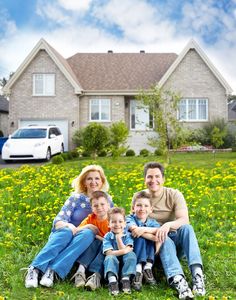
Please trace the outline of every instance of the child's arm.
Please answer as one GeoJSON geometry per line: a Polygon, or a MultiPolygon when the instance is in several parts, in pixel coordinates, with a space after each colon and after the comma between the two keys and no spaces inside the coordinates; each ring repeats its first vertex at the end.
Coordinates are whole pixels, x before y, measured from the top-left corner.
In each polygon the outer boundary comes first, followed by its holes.
{"type": "Polygon", "coordinates": [[[133,251],[133,247],[130,245],[126,245],[124,244],[122,239],[123,233],[121,234],[117,234],[116,236],[116,240],[118,248],[118,250],[109,249],[109,250],[105,252],[105,255],[109,255],[120,256],[128,253],[132,251],[133,251]]]}
{"type": "Polygon", "coordinates": [[[156,236],[157,228],[151,227],[146,227],[144,226],[140,227],[136,226],[132,226],[129,228],[132,234],[132,236],[137,238],[141,236],[147,239],[151,240],[156,241],[156,236]]]}

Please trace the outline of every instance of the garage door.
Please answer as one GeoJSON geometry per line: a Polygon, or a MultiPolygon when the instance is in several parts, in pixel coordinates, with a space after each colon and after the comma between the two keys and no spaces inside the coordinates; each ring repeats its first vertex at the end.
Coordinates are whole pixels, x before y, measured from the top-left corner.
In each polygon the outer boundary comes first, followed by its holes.
{"type": "Polygon", "coordinates": [[[55,125],[60,128],[64,138],[64,147],[65,151],[68,151],[68,121],[66,120],[36,120],[30,119],[32,120],[20,120],[19,125],[19,127],[31,125],[37,125],[41,126],[50,125],[55,125]]]}

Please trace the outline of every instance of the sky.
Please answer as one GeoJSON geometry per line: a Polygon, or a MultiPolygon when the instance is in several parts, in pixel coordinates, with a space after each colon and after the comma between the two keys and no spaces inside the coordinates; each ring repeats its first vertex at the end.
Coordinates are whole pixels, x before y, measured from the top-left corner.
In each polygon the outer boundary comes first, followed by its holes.
{"type": "Polygon", "coordinates": [[[194,38],[213,64],[226,80],[233,90],[233,94],[236,94],[236,0],[0,0],[0,78],[8,78],[9,74],[16,70],[41,38],[43,38],[65,58],[69,57],[79,52],[106,52],[110,50],[117,52],[138,52],[143,49],[148,53],[154,53],[173,52],[179,54],[184,48],[190,39],[194,38]]]}

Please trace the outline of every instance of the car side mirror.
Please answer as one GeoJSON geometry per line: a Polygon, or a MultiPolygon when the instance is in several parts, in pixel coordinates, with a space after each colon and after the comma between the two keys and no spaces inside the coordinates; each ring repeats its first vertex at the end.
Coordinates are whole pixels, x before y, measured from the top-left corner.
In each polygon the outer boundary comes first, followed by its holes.
{"type": "Polygon", "coordinates": [[[55,138],[57,136],[54,134],[50,134],[50,138],[55,138]]]}

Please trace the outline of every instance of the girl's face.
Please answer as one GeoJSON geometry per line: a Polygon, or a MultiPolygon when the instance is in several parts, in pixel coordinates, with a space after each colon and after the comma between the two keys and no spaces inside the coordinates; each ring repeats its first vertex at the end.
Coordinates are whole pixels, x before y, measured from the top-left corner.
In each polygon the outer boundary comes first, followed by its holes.
{"type": "Polygon", "coordinates": [[[139,198],[141,199],[137,199],[133,207],[133,211],[138,218],[139,219],[143,222],[145,222],[149,215],[152,211],[152,208],[150,203],[150,199],[144,198],[139,198]]]}
{"type": "Polygon", "coordinates": [[[146,175],[145,179],[145,183],[150,192],[156,192],[160,191],[164,183],[164,177],[163,177],[161,172],[159,168],[155,168],[151,169],[152,168],[148,169],[146,175]]]}
{"type": "Polygon", "coordinates": [[[102,181],[100,174],[98,171],[92,171],[88,172],[85,178],[84,183],[85,186],[87,191],[87,194],[90,195],[95,191],[101,190],[103,184],[102,181]]]}
{"type": "Polygon", "coordinates": [[[110,216],[109,225],[111,231],[115,234],[117,234],[122,233],[126,225],[126,223],[123,215],[119,213],[115,213],[110,216]]]}

